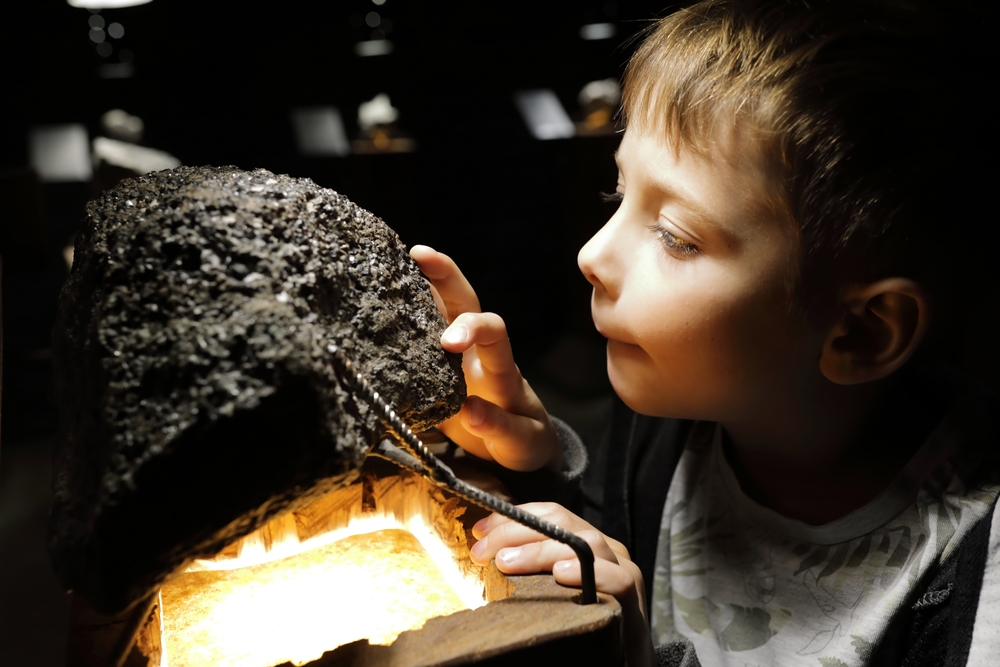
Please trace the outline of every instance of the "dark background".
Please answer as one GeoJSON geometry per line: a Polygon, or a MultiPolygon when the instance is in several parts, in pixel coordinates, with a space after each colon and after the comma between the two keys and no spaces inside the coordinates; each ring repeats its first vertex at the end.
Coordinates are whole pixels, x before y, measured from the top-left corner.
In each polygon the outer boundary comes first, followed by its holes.
{"type": "Polygon", "coordinates": [[[66,599],[51,576],[43,547],[55,413],[50,401],[51,355],[49,338],[58,290],[68,271],[60,253],[78,227],[85,202],[100,192],[89,183],[38,183],[28,170],[28,130],[35,125],[84,123],[92,138],[101,134],[100,116],[117,107],[144,119],[144,145],[170,152],[186,164],[238,165],[306,177],[340,192],[384,218],[408,244],[425,243],[453,255],[477,289],[484,308],[504,315],[521,370],[554,401],[586,406],[607,393],[602,344],[589,319],[589,287],[575,268],[575,253],[610,214],[597,193],[614,189],[616,135],[543,141],[533,140],[511,99],[516,90],[550,87],[573,114],[579,89],[590,80],[620,77],[631,49],[627,39],[667,10],[670,0],[474,3],[353,0],[248,4],[230,1],[160,0],[138,7],[100,11],[107,23],[120,22],[126,31],[109,58],[101,57],[88,36],[90,12],[68,6],[64,0],[26,0],[4,4],[0,52],[0,242],[3,255],[3,381],[0,472],[0,665],[61,664],[65,641],[66,599]],[[339,108],[351,137],[357,135],[356,106],[384,91],[401,113],[399,126],[419,144],[414,153],[311,158],[298,154],[289,115],[296,106],[333,105],[339,108]],[[371,10],[392,21],[393,54],[364,58],[354,55],[354,44],[371,36],[363,18],[371,10]],[[99,78],[99,66],[120,61],[122,50],[131,50],[134,76],[122,79],[99,78]],[[601,42],[580,39],[581,24],[614,22],[618,34],[601,42]]]}
{"type": "MultiPolygon", "coordinates": [[[[146,5],[100,12],[108,24],[118,21],[126,28],[111,57],[101,57],[88,37],[90,11],[69,6],[62,0],[40,0],[5,8],[8,37],[1,45],[6,70],[0,105],[0,171],[9,175],[29,165],[27,129],[38,124],[83,123],[92,137],[101,135],[100,116],[117,107],[144,119],[144,145],[170,152],[186,164],[233,165],[307,177],[340,192],[384,218],[408,244],[425,243],[454,256],[479,292],[484,308],[504,315],[521,365],[540,367],[564,334],[589,335],[588,286],[575,269],[575,252],[609,215],[597,192],[614,188],[614,136],[538,141],[532,138],[511,99],[515,90],[553,88],[570,114],[577,109],[577,92],[590,80],[620,77],[631,47],[623,42],[663,11],[663,2],[510,2],[492,7],[472,4],[357,0],[310,2],[299,0],[249,7],[245,3],[157,0],[146,5]],[[356,106],[383,91],[401,111],[400,126],[419,143],[416,153],[313,158],[298,154],[289,115],[295,106],[336,105],[351,137],[357,133],[356,106]],[[353,44],[370,36],[363,15],[374,10],[392,21],[393,54],[364,58],[354,55],[353,44]],[[136,74],[128,79],[104,79],[96,74],[101,64],[118,62],[122,50],[131,51],[136,74]],[[608,21],[619,27],[612,39],[586,42],[578,36],[581,24],[608,21]]],[[[58,253],[79,225],[84,203],[99,192],[92,184],[41,184],[39,234],[45,238],[46,253],[25,261],[20,248],[3,248],[8,266],[4,273],[5,381],[3,436],[13,441],[51,431],[51,408],[42,399],[54,298],[66,272],[58,253]]],[[[602,386],[602,372],[557,379],[571,392],[593,392],[602,386]]],[[[17,185],[3,191],[23,208],[37,194],[17,185]]]]}

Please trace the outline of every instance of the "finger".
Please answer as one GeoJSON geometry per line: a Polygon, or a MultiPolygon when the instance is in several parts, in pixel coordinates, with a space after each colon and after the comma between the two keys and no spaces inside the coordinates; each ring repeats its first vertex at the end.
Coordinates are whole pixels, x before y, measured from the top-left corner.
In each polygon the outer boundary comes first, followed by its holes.
{"type": "Polygon", "coordinates": [[[410,255],[417,263],[420,269],[431,281],[437,289],[446,307],[449,322],[462,313],[469,312],[479,313],[481,309],[479,301],[471,285],[456,264],[450,257],[427,246],[415,245],[410,250],[410,255]]]}
{"type": "Polygon", "coordinates": [[[562,466],[561,445],[546,414],[539,417],[514,414],[478,396],[469,396],[459,414],[462,424],[467,432],[479,439],[490,458],[506,468],[517,471],[533,471],[548,466],[558,470],[562,466]]]}
{"type": "MultiPolygon", "coordinates": [[[[598,592],[613,595],[622,607],[626,653],[626,665],[657,665],[649,633],[649,623],[645,616],[645,608],[642,576],[637,566],[629,560],[619,565],[607,561],[599,560],[594,563],[595,582],[598,592]]],[[[564,586],[580,587],[582,580],[580,562],[576,558],[555,563],[552,571],[556,581],[564,586]]]]}
{"type": "MultiPolygon", "coordinates": [[[[612,595],[622,604],[623,608],[627,605],[637,605],[638,597],[635,579],[629,568],[611,561],[598,559],[594,564],[594,569],[596,588],[600,592],[612,595]]],[[[582,579],[580,561],[575,558],[557,561],[552,568],[554,579],[562,585],[576,587],[582,586],[582,579]]]]}
{"type": "Polygon", "coordinates": [[[464,313],[455,319],[441,337],[442,344],[448,352],[464,352],[475,346],[475,355],[467,355],[463,368],[467,379],[476,389],[477,393],[484,394],[503,408],[522,414],[527,405],[528,390],[518,368],[515,363],[504,320],[494,313],[464,313]]]}
{"type": "MultiPolygon", "coordinates": [[[[574,514],[558,503],[548,502],[534,502],[517,505],[518,508],[572,532],[576,532],[582,530],[593,529],[593,526],[574,514]]],[[[472,531],[474,536],[478,539],[486,536],[491,532],[499,527],[509,523],[520,525],[512,519],[498,513],[493,513],[474,524],[472,531]]]]}
{"type": "Polygon", "coordinates": [[[473,455],[486,460],[493,460],[491,455],[482,439],[474,435],[467,431],[463,422],[464,416],[460,413],[437,425],[436,428],[443,433],[451,440],[465,451],[473,455]]]}
{"type": "MultiPolygon", "coordinates": [[[[477,542],[471,551],[473,563],[484,564],[495,558],[498,569],[508,574],[523,574],[552,571],[555,562],[576,558],[576,553],[570,545],[550,539],[536,540],[534,531],[514,530],[509,531],[496,531],[489,536],[477,542]]],[[[590,546],[595,559],[618,563],[616,555],[609,547],[598,531],[591,529],[576,534],[590,546]]]]}

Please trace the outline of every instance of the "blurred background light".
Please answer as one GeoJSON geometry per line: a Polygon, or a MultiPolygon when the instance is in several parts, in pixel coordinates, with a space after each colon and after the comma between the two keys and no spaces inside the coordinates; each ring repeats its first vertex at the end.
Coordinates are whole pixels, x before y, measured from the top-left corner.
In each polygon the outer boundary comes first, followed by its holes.
{"type": "Polygon", "coordinates": [[[121,109],[112,109],[102,115],[100,120],[102,132],[111,138],[132,143],[142,142],[145,125],[142,119],[121,109]]]}
{"type": "Polygon", "coordinates": [[[582,88],[578,95],[578,102],[582,108],[596,101],[601,101],[613,108],[621,101],[621,92],[617,79],[608,79],[596,80],[588,83],[582,88]]]}
{"type": "Polygon", "coordinates": [[[518,91],[514,97],[516,106],[534,138],[541,140],[546,140],[568,138],[575,135],[575,126],[554,92],[550,89],[518,91]]]}
{"type": "Polygon", "coordinates": [[[358,124],[364,130],[370,129],[377,125],[393,123],[399,118],[399,110],[392,106],[389,96],[384,93],[380,93],[368,101],[360,104],[358,110],[358,124]]]}
{"type": "Polygon", "coordinates": [[[101,15],[95,14],[91,15],[88,21],[89,26],[94,29],[103,29],[105,25],[105,20],[101,15]]]}
{"type": "Polygon", "coordinates": [[[381,16],[376,12],[372,11],[367,14],[365,18],[365,21],[368,26],[373,28],[378,27],[381,21],[381,16]]]}
{"type": "Polygon", "coordinates": [[[129,7],[147,4],[153,0],[67,0],[68,4],[74,7],[92,9],[108,9],[129,7]]]}
{"type": "Polygon", "coordinates": [[[134,74],[135,69],[131,62],[124,62],[124,51],[120,56],[123,62],[117,63],[107,63],[103,64],[98,67],[98,73],[99,77],[107,79],[120,79],[131,78],[134,74]]]}
{"type": "Polygon", "coordinates": [[[89,36],[90,40],[96,43],[101,43],[105,41],[105,30],[98,28],[92,28],[89,32],[89,36]]]}
{"type": "Polygon", "coordinates": [[[119,39],[124,36],[124,29],[122,24],[116,22],[109,25],[107,31],[112,38],[119,39]]]}
{"type": "Polygon", "coordinates": [[[304,107],[291,110],[291,118],[297,146],[300,154],[308,156],[347,156],[350,152],[350,147],[340,112],[336,107],[329,106],[321,107],[304,107]]]}
{"type": "Polygon", "coordinates": [[[136,145],[132,143],[104,137],[96,137],[93,141],[93,161],[96,165],[102,162],[140,174],[175,168],[181,165],[181,161],[172,155],[163,151],[136,145]]]}
{"type": "Polygon", "coordinates": [[[106,58],[112,54],[113,50],[112,46],[107,42],[102,42],[97,45],[96,49],[99,55],[106,58]]]}
{"type": "Polygon", "coordinates": [[[617,29],[615,25],[611,23],[594,23],[581,26],[580,31],[580,37],[585,40],[600,40],[612,38],[617,33],[617,29]]]}
{"type": "Polygon", "coordinates": [[[87,130],[83,124],[67,124],[63,125],[36,126],[29,129],[29,154],[30,164],[43,182],[78,182],[89,181],[92,175],[92,167],[87,130]]]}
{"type": "Polygon", "coordinates": [[[355,54],[362,57],[385,55],[392,53],[393,49],[393,42],[383,39],[372,40],[357,42],[354,47],[355,54]]]}

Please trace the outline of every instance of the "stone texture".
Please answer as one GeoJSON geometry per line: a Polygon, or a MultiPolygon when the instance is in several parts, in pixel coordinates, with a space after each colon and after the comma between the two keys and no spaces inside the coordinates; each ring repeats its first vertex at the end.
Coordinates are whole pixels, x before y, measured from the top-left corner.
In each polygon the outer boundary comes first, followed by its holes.
{"type": "Polygon", "coordinates": [[[356,479],[356,467],[383,430],[368,410],[340,388],[326,346],[333,340],[342,346],[407,422],[419,429],[438,423],[458,411],[466,395],[458,356],[444,354],[438,339],[445,325],[419,272],[397,236],[379,219],[342,196],[305,180],[256,171],[205,167],[170,170],[123,182],[89,205],[72,272],[60,297],[59,317],[53,334],[62,440],[56,459],[55,501],[50,524],[50,552],[62,582],[105,612],[116,612],[141,599],[192,558],[209,556],[274,516],[356,479]]]}

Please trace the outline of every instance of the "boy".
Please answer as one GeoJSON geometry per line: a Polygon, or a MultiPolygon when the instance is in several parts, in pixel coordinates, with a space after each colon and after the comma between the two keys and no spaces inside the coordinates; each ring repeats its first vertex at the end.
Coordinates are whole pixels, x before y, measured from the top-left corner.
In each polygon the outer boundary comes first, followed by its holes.
{"type": "MultiPolygon", "coordinates": [[[[609,378],[624,406],[613,418],[606,466],[584,482],[584,495],[602,497],[604,507],[581,517],[553,503],[526,507],[582,535],[595,548],[597,587],[623,604],[629,664],[668,664],[671,655],[708,665],[976,664],[996,636],[983,609],[993,595],[999,525],[990,531],[999,486],[993,398],[932,361],[950,348],[976,263],[971,245],[951,241],[952,220],[976,220],[980,198],[965,143],[945,134],[975,108],[955,108],[971,78],[960,40],[940,50],[943,18],[904,3],[790,3],[707,0],[660,21],[640,46],[626,71],[623,111],[628,125],[619,149],[618,211],[579,253],[579,267],[593,287],[592,315],[607,344],[609,378]]],[[[411,253],[434,285],[450,325],[441,340],[447,350],[464,353],[470,398],[460,415],[441,428],[464,449],[512,470],[560,472],[579,466],[572,439],[554,424],[514,364],[502,319],[480,311],[474,292],[449,257],[419,245],[411,253]]],[[[579,585],[579,567],[568,548],[493,515],[477,524],[473,559],[511,573],[550,571],[564,585],[579,585]]]]}

